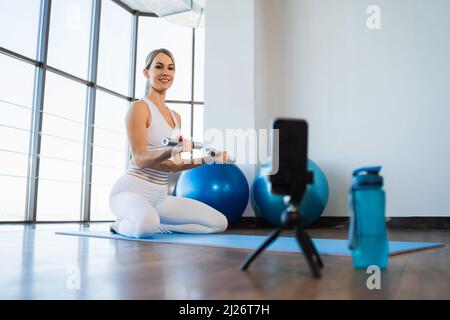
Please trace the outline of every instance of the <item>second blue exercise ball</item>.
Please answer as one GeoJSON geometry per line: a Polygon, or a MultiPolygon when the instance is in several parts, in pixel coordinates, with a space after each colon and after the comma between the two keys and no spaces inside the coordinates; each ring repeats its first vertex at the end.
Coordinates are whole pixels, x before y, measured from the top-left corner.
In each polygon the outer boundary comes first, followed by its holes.
{"type": "Polygon", "coordinates": [[[198,200],[214,208],[226,216],[229,223],[234,223],[241,217],[245,210],[249,199],[249,186],[246,178],[242,171],[235,164],[206,164],[194,169],[183,171],[177,182],[175,192],[177,196],[185,197],[198,200]]]}
{"type": "MultiPolygon", "coordinates": [[[[301,226],[305,227],[311,224],[317,220],[323,212],[327,204],[329,193],[329,188],[327,179],[321,168],[311,160],[308,160],[308,170],[314,173],[314,183],[308,185],[299,209],[302,214],[304,221],[301,226]]],[[[281,214],[286,208],[282,195],[275,195],[271,193],[270,186],[269,176],[258,175],[252,184],[251,195],[251,203],[256,215],[261,215],[271,223],[277,226],[281,226],[281,214]]]]}

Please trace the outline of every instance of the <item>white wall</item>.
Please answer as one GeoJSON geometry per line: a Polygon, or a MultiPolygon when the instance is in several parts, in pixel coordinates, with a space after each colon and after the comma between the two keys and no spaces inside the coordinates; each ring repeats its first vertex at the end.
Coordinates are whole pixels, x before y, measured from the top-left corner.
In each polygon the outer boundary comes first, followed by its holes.
{"type": "MultiPolygon", "coordinates": [[[[205,96],[204,127],[205,131],[213,128],[221,130],[224,136],[226,129],[253,129],[255,121],[254,102],[254,58],[253,47],[254,43],[253,34],[254,25],[253,18],[253,0],[208,0],[206,4],[205,35],[205,96]]],[[[253,165],[240,165],[248,181],[250,187],[254,177],[255,170],[253,165]]],[[[244,216],[253,215],[249,201],[244,216]]],[[[212,144],[215,148],[226,148],[219,143],[218,145],[212,144]]],[[[229,150],[231,156],[236,157],[233,150],[229,150]]]]}
{"type": "Polygon", "coordinates": [[[316,0],[255,0],[255,108],[263,111],[263,115],[257,118],[257,126],[264,127],[268,119],[274,116],[298,117],[307,119],[310,125],[309,156],[326,171],[330,184],[330,201],[325,215],[347,215],[346,192],[350,184],[351,170],[360,166],[382,164],[387,194],[387,215],[392,216],[450,216],[450,194],[448,186],[450,179],[450,128],[448,124],[450,117],[450,0],[379,0],[375,1],[355,0],[338,1],[316,0]],[[367,6],[375,4],[381,8],[381,30],[369,31],[366,26],[367,6]]]}
{"type": "MultiPolygon", "coordinates": [[[[330,185],[330,200],[325,215],[347,216],[346,192],[350,184],[351,171],[360,166],[382,164],[387,194],[387,216],[450,216],[450,199],[448,185],[450,178],[450,128],[447,124],[450,117],[450,2],[446,0],[339,0],[208,0],[206,9],[205,94],[205,128],[266,128],[272,118],[278,116],[306,118],[309,123],[309,156],[323,168],[328,177],[330,185]],[[371,31],[366,28],[367,6],[377,4],[381,9],[381,30],[371,31]]],[[[244,168],[248,179],[252,182],[253,168],[244,168]]]]}

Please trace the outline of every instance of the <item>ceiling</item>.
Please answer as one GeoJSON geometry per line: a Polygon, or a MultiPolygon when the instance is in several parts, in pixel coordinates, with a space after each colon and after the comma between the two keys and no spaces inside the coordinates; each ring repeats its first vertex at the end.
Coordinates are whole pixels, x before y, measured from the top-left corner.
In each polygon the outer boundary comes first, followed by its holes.
{"type": "Polygon", "coordinates": [[[133,10],[138,11],[142,13],[154,13],[160,17],[191,11],[199,11],[205,7],[205,0],[119,0],[124,4],[133,10]]]}
{"type": "Polygon", "coordinates": [[[163,18],[169,22],[188,27],[196,28],[204,26],[204,9],[206,0],[118,0],[122,3],[131,9],[131,10],[146,14],[155,14],[159,17],[163,18]]]}

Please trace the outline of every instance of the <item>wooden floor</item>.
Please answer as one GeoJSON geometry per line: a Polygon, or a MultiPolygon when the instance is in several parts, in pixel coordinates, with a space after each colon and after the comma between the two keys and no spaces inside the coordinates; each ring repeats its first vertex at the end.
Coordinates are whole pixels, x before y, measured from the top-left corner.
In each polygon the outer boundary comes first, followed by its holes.
{"type": "MultiPolygon", "coordinates": [[[[353,269],[351,258],[323,256],[325,266],[322,279],[316,280],[311,278],[303,255],[297,254],[266,252],[257,259],[248,272],[239,271],[239,265],[250,251],[246,250],[163,244],[55,235],[55,231],[67,230],[78,230],[86,227],[76,224],[51,224],[33,226],[11,225],[0,225],[0,299],[450,299],[450,230],[389,230],[389,240],[410,241],[438,241],[447,244],[444,248],[427,250],[391,257],[388,270],[382,272],[381,290],[368,290],[366,284],[368,273],[353,269]],[[80,288],[72,281],[79,270],[80,288]]],[[[314,237],[346,239],[348,232],[344,229],[315,229],[308,232],[314,237]]],[[[227,233],[242,234],[267,234],[269,230],[228,230],[227,233]]],[[[96,223],[89,226],[90,230],[108,230],[108,224],[96,223]]]]}

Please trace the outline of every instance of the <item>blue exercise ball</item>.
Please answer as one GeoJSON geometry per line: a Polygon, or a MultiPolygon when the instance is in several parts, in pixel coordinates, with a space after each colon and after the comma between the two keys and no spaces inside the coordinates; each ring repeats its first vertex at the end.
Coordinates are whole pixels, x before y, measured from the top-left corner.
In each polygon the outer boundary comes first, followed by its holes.
{"type": "Polygon", "coordinates": [[[235,164],[206,164],[190,170],[183,171],[178,180],[175,191],[176,196],[184,197],[198,200],[214,208],[226,216],[229,224],[236,222],[241,217],[245,210],[249,200],[249,186],[246,178],[242,171],[235,164]]]}
{"type": "MultiPolygon", "coordinates": [[[[308,160],[307,169],[313,173],[314,177],[314,183],[307,185],[307,188],[299,208],[304,220],[301,226],[305,227],[313,223],[320,217],[324,210],[328,201],[329,189],[327,178],[321,168],[311,160],[308,160]]],[[[277,226],[281,226],[281,214],[286,208],[282,195],[275,195],[271,193],[269,177],[261,174],[257,176],[252,185],[251,192],[251,204],[256,215],[260,215],[273,224],[277,226]]]]}

